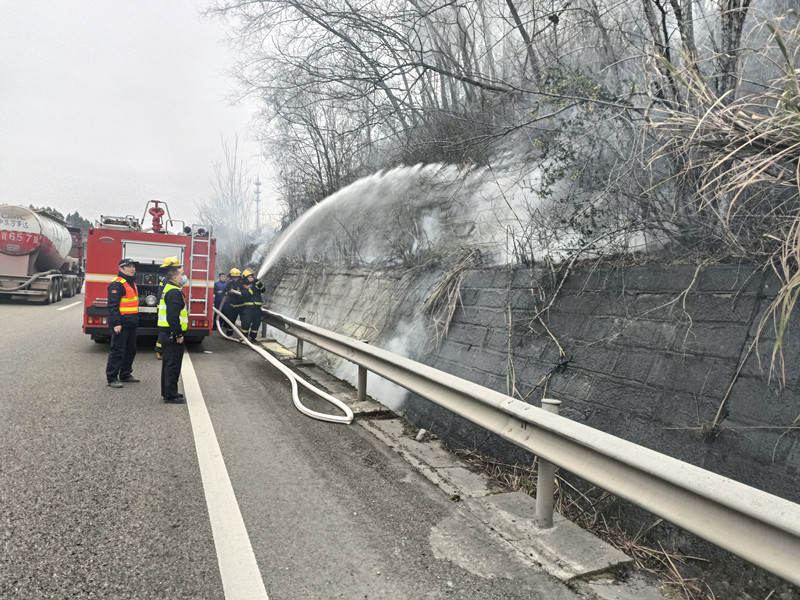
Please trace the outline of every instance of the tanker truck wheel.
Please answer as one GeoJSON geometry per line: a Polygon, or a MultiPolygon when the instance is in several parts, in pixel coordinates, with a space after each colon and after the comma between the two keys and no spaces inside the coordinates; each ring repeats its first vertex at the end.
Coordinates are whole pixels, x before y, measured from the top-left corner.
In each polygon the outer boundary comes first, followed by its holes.
{"type": "Polygon", "coordinates": [[[47,293],[42,303],[46,305],[52,303],[54,300],[54,296],[55,292],[53,280],[52,279],[49,281],[47,293]]]}
{"type": "Polygon", "coordinates": [[[61,278],[56,278],[55,283],[56,297],[55,302],[57,302],[61,301],[63,294],[63,284],[61,278]]]}

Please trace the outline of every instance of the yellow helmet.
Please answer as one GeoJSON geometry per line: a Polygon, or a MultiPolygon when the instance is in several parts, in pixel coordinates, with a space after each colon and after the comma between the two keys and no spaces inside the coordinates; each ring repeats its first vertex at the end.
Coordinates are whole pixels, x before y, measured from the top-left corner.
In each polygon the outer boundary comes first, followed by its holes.
{"type": "Polygon", "coordinates": [[[229,275],[233,277],[237,277],[241,276],[241,272],[237,267],[236,269],[235,267],[230,270],[229,275]]]}
{"type": "Polygon", "coordinates": [[[179,266],[179,261],[177,256],[172,256],[164,259],[163,263],[162,263],[161,267],[175,266],[179,266]]]}
{"type": "Polygon", "coordinates": [[[241,276],[245,278],[249,276],[250,275],[254,275],[253,271],[247,269],[243,271],[241,276]]]}

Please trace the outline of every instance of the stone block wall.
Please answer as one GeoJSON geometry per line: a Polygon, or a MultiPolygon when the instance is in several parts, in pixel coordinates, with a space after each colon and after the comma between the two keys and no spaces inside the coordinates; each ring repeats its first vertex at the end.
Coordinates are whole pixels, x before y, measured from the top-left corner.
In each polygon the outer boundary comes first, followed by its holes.
{"type": "MultiPolygon", "coordinates": [[[[800,436],[800,331],[790,329],[785,343],[786,387],[768,375],[775,335],[771,324],[765,328],[759,346],[753,345],[760,320],[778,290],[777,279],[751,265],[675,266],[646,265],[623,268],[577,268],[561,281],[544,272],[522,268],[490,267],[471,269],[460,286],[460,299],[444,339],[437,344],[429,318],[420,309],[443,274],[430,271],[415,272],[339,270],[284,271],[270,280],[269,308],[290,316],[305,316],[309,322],[375,344],[469,380],[538,405],[544,395],[561,400],[563,416],[800,503],[800,436]]],[[[413,422],[458,445],[500,456],[510,462],[531,460],[526,454],[423,399],[408,396],[401,406],[391,406],[413,422]]],[[[353,380],[355,369],[328,357],[316,356],[340,375],[353,380]]]]}

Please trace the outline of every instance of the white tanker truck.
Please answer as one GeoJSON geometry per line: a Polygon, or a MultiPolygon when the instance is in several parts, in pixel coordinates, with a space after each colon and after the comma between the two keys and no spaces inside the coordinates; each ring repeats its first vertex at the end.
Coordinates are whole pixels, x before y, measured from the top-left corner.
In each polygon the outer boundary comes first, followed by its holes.
{"type": "Polygon", "coordinates": [[[58,301],[63,297],[71,297],[81,291],[84,279],[84,256],[83,237],[81,229],[67,226],[64,221],[45,211],[31,209],[19,206],[1,205],[0,210],[0,295],[17,298],[38,299],[47,304],[58,301]]]}

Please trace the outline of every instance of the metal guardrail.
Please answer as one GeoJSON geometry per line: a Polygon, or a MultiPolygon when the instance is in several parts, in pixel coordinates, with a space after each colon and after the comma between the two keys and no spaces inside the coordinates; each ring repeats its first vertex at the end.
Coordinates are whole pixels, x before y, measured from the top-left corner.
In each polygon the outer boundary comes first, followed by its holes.
{"type": "Polygon", "coordinates": [[[565,418],[508,396],[382,349],[264,309],[264,320],[268,325],[344,358],[421,396],[426,398],[540,457],[691,532],[796,585],[800,585],[800,505],[565,418]]]}

